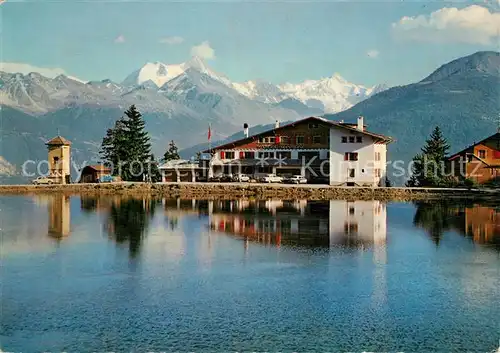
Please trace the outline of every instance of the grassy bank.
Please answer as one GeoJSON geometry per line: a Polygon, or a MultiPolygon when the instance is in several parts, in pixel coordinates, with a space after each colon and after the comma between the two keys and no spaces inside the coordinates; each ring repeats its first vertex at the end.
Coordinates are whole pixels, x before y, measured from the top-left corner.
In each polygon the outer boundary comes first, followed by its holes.
{"type": "Polygon", "coordinates": [[[359,200],[370,199],[403,201],[410,200],[456,198],[491,199],[500,199],[500,190],[472,189],[474,190],[460,189],[401,188],[330,187],[325,185],[297,185],[226,183],[160,183],[156,184],[140,183],[110,183],[106,184],[80,184],[58,185],[0,185],[0,195],[47,193],[83,194],[151,194],[169,197],[216,199],[227,199],[244,197],[263,198],[302,199],[348,199],[359,200]]]}

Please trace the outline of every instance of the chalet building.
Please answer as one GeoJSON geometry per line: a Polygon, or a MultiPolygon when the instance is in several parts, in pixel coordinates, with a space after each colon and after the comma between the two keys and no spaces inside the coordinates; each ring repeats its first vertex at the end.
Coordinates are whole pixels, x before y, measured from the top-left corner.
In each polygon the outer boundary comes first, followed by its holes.
{"type": "Polygon", "coordinates": [[[456,177],[472,179],[479,184],[484,184],[495,179],[500,179],[500,132],[497,133],[479,142],[474,144],[450,157],[449,158],[449,162],[454,174],[456,177]]]}
{"type": "Polygon", "coordinates": [[[248,128],[245,123],[245,138],[213,148],[203,153],[211,153],[211,158],[208,164],[208,177],[214,177],[242,173],[255,176],[266,173],[271,173],[279,175],[302,175],[311,180],[317,178],[331,185],[366,186],[378,186],[385,185],[387,145],[392,142],[392,138],[367,131],[363,117],[359,117],[357,123],[353,124],[341,122],[336,122],[317,117],[310,117],[305,119],[282,126],[277,122],[274,129],[252,136],[248,136],[248,128]]]}

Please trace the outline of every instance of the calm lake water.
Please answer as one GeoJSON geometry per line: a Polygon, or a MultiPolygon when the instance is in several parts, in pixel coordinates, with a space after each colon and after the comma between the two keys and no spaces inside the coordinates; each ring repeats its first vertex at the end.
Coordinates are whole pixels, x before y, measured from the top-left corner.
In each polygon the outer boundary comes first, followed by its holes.
{"type": "Polygon", "coordinates": [[[497,348],[500,337],[500,209],[494,205],[435,203],[383,203],[376,201],[209,201],[199,200],[137,199],[113,197],[72,197],[53,195],[26,197],[0,197],[0,224],[2,228],[1,309],[0,349],[13,352],[144,352],[177,351],[360,352],[364,351],[407,352],[488,352],[497,348]]]}

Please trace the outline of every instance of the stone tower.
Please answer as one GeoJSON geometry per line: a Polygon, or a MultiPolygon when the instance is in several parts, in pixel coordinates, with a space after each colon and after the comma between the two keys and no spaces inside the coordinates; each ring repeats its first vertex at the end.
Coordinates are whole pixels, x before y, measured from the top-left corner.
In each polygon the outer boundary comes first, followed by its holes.
{"type": "Polygon", "coordinates": [[[53,180],[54,183],[67,184],[71,182],[70,172],[70,168],[71,152],[70,150],[71,142],[61,136],[57,136],[46,143],[48,150],[49,178],[53,180]]]}

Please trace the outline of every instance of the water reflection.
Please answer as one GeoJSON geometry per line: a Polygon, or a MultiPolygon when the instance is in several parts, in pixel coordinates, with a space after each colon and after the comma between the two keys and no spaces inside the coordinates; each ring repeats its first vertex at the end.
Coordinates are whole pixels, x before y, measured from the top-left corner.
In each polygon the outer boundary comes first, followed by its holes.
{"type": "MultiPolygon", "coordinates": [[[[279,247],[283,245],[319,247],[339,247],[357,249],[374,248],[376,254],[379,247],[385,245],[387,240],[387,209],[385,203],[378,201],[350,201],[338,200],[322,201],[300,200],[216,200],[174,199],[144,197],[96,196],[80,196],[80,209],[87,214],[100,214],[103,219],[102,226],[109,237],[119,244],[128,243],[131,258],[137,256],[158,208],[162,209],[157,226],[169,232],[179,231],[182,217],[188,216],[200,219],[206,226],[209,232],[221,233],[244,240],[243,246],[247,249],[250,241],[279,247]]],[[[417,202],[413,222],[415,227],[425,229],[432,240],[438,247],[445,232],[454,231],[468,237],[477,244],[485,244],[500,251],[500,209],[497,205],[448,202],[417,202]]],[[[47,235],[53,239],[62,240],[71,234],[71,216],[70,197],[62,194],[35,196],[35,204],[47,209],[47,235]]],[[[385,260],[385,253],[381,252],[379,256],[382,264],[385,260]]]]}
{"type": "Polygon", "coordinates": [[[283,245],[306,246],[364,248],[386,243],[386,224],[387,220],[386,205],[379,201],[358,201],[350,202],[341,200],[317,201],[298,200],[294,201],[272,200],[235,200],[233,201],[208,201],[209,226],[211,230],[237,236],[247,240],[277,246],[283,245]]]}
{"type": "Polygon", "coordinates": [[[454,230],[465,236],[470,238],[474,243],[486,245],[490,246],[500,252],[500,206],[492,204],[477,204],[466,202],[460,203],[443,201],[441,202],[416,202],[417,209],[414,218],[414,225],[426,230],[433,241],[438,245],[443,237],[444,232],[454,230]]]}
{"type": "Polygon", "coordinates": [[[156,200],[149,198],[140,199],[132,198],[112,200],[109,207],[109,211],[104,225],[109,237],[113,239],[119,244],[128,242],[129,246],[129,253],[131,257],[137,256],[139,252],[150,222],[154,217],[156,205],[156,200]]]}
{"type": "Polygon", "coordinates": [[[70,205],[70,197],[66,195],[61,194],[57,194],[50,197],[47,204],[48,210],[48,235],[53,238],[59,240],[65,237],[69,236],[70,232],[71,218],[70,205]]]}

